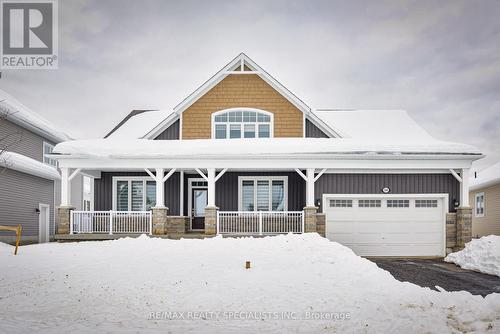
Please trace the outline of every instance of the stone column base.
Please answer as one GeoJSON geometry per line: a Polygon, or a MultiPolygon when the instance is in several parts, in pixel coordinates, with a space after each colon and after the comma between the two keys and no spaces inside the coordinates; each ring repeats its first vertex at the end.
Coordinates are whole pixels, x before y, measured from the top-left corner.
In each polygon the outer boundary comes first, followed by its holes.
{"type": "Polygon", "coordinates": [[[456,247],[462,249],[467,242],[471,241],[472,237],[472,207],[458,207],[456,215],[456,247]]]}
{"type": "Polygon", "coordinates": [[[317,207],[304,207],[304,229],[305,229],[304,233],[313,233],[317,232],[316,223],[316,221],[317,207]]]}
{"type": "Polygon", "coordinates": [[[57,215],[57,223],[56,234],[69,234],[70,232],[70,221],[71,211],[75,209],[74,207],[68,206],[59,206],[57,209],[58,214],[57,215]]]}
{"type": "Polygon", "coordinates": [[[169,209],[165,207],[153,207],[152,210],[152,230],[153,228],[152,234],[155,235],[162,235],[166,234],[166,227],[167,223],[168,211],[169,209]]]}
{"type": "Polygon", "coordinates": [[[166,228],[166,233],[169,237],[170,238],[174,238],[176,239],[182,237],[187,231],[188,230],[189,218],[184,216],[169,216],[167,217],[166,228]]]}
{"type": "Polygon", "coordinates": [[[326,214],[322,213],[317,213],[316,216],[316,231],[320,236],[325,237],[326,237],[326,232],[325,228],[326,222],[326,214]]]}
{"type": "Polygon", "coordinates": [[[214,206],[207,206],[205,209],[205,223],[204,221],[205,227],[205,234],[208,235],[215,235],[217,232],[216,228],[217,220],[217,212],[219,208],[214,206]]]}

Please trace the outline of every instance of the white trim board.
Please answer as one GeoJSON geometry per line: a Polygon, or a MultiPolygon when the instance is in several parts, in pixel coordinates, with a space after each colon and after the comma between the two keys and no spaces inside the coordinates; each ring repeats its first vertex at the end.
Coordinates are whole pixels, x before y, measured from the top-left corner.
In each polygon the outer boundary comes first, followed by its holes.
{"type": "Polygon", "coordinates": [[[38,231],[38,241],[39,243],[46,242],[50,242],[50,206],[49,204],[39,203],[38,209],[39,207],[38,226],[39,230],[38,231]],[[42,224],[42,218],[43,210],[45,209],[46,224],[45,235],[46,241],[43,241],[42,234],[41,235],[42,228],[41,230],[42,224]]]}

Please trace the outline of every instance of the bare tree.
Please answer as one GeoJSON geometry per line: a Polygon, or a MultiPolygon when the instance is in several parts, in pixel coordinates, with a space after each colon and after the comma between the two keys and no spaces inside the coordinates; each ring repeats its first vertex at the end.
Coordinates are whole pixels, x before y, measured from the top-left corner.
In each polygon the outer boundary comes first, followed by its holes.
{"type": "Polygon", "coordinates": [[[8,151],[9,148],[20,143],[22,139],[22,131],[18,130],[4,133],[1,130],[2,128],[1,123],[6,121],[9,117],[17,112],[11,112],[7,109],[2,107],[2,105],[5,100],[0,100],[0,172],[1,174],[9,164],[7,156],[6,158],[4,152],[8,151]]]}

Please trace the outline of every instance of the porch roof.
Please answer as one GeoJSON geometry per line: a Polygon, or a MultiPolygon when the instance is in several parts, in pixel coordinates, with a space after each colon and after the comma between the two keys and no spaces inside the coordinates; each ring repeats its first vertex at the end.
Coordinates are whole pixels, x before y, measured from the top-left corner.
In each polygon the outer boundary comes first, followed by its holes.
{"type": "Polygon", "coordinates": [[[54,150],[54,157],[59,159],[70,158],[88,158],[111,159],[129,158],[134,159],[151,159],[174,158],[178,159],[229,158],[242,157],[246,158],[271,156],[277,158],[318,156],[329,157],[343,155],[368,157],[395,157],[406,155],[443,155],[468,156],[472,160],[476,160],[482,156],[479,150],[469,145],[439,141],[432,139],[416,141],[401,141],[396,139],[380,141],[374,140],[369,141],[349,138],[268,138],[266,139],[210,139],[188,140],[106,139],[81,140],[65,142],[57,145],[54,150]]]}

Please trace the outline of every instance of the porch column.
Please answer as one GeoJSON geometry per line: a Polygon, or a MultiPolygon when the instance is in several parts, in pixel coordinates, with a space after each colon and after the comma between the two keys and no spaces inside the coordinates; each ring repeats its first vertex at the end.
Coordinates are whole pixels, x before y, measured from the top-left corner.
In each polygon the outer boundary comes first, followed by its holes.
{"type": "Polygon", "coordinates": [[[466,168],[461,170],[460,198],[460,205],[457,209],[456,218],[456,247],[461,250],[467,242],[471,241],[472,235],[472,209],[469,202],[469,175],[470,169],[466,168]]]}
{"type": "Polygon", "coordinates": [[[215,181],[216,183],[215,176],[215,168],[208,168],[207,171],[207,177],[208,193],[207,206],[210,207],[215,207],[215,181]]]}
{"type": "Polygon", "coordinates": [[[461,170],[461,178],[462,180],[460,186],[460,207],[468,207],[470,206],[469,201],[469,174],[470,170],[471,169],[467,168],[461,170]]]}
{"type": "Polygon", "coordinates": [[[306,171],[306,207],[315,207],[314,198],[314,189],[315,177],[315,169],[313,168],[308,168],[306,171]]]}
{"type": "Polygon", "coordinates": [[[164,169],[162,168],[158,168],[155,170],[156,174],[156,178],[155,176],[156,182],[156,203],[155,207],[159,208],[163,208],[165,207],[164,200],[164,180],[163,182],[164,175],[164,169]]]}
{"type": "Polygon", "coordinates": [[[70,197],[69,199],[70,193],[69,170],[69,168],[65,167],[64,167],[62,168],[61,169],[61,201],[60,206],[65,207],[69,206],[70,204],[70,197]]]}

